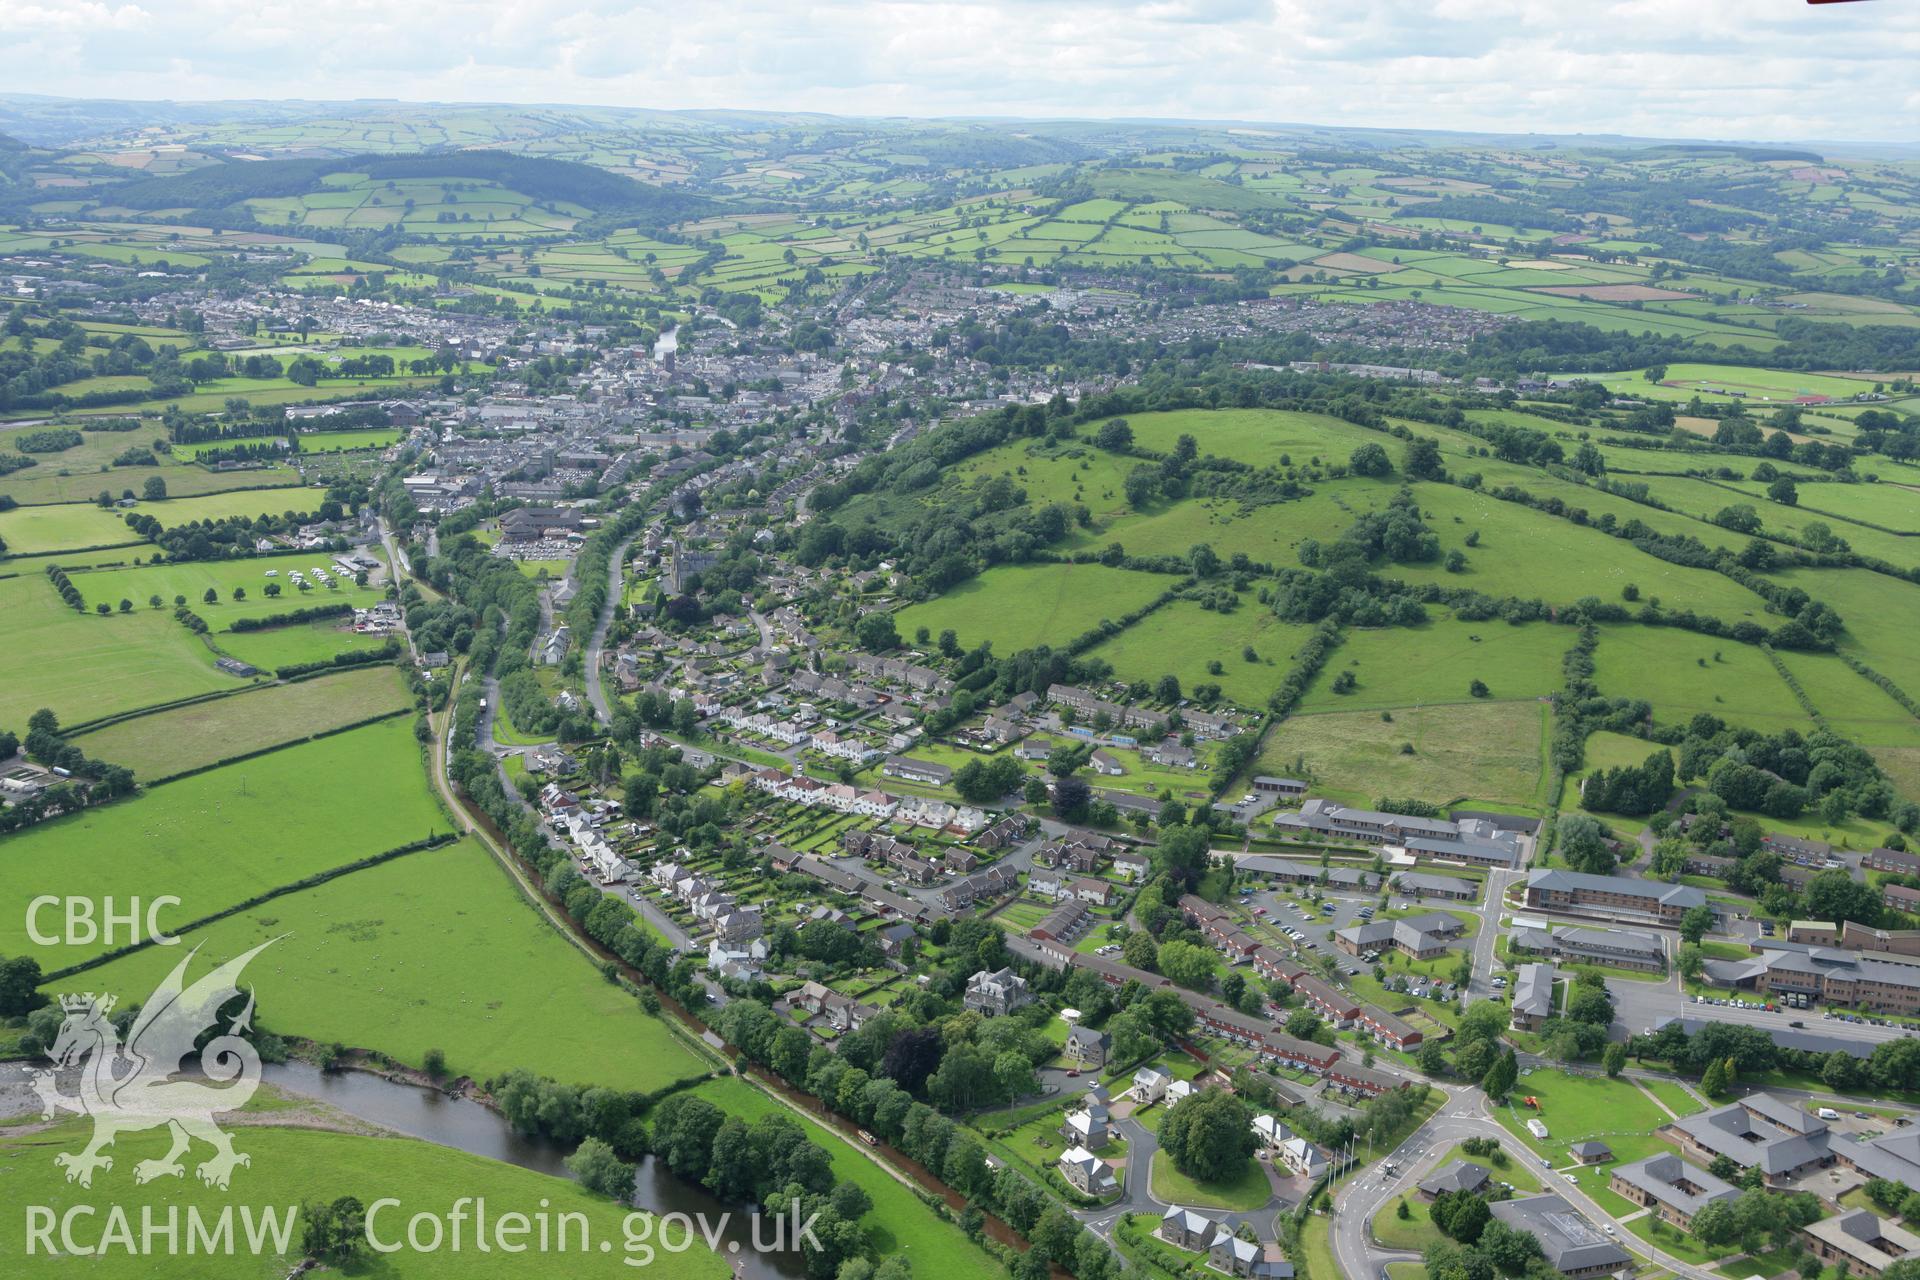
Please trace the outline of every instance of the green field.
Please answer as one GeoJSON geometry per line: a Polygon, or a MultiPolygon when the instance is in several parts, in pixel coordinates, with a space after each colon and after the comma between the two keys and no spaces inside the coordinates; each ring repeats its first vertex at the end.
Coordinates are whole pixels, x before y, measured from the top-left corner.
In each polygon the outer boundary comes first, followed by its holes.
{"type": "MultiPolygon", "coordinates": [[[[140,495],[148,478],[157,476],[166,482],[171,501],[187,497],[234,491],[299,486],[300,474],[288,466],[275,465],[252,469],[219,472],[162,460],[160,466],[116,467],[109,472],[100,469],[107,461],[84,467],[63,463],[57,467],[46,463],[0,478],[0,495],[10,496],[24,505],[92,502],[103,487],[118,496],[127,490],[140,495]]],[[[105,457],[109,460],[132,442],[146,439],[142,432],[124,434],[106,433],[89,439],[111,439],[120,443],[105,457]]]]}
{"type": "Polygon", "coordinates": [[[1671,1118],[1630,1080],[1570,1075],[1557,1070],[1542,1068],[1520,1077],[1506,1105],[1494,1108],[1494,1117],[1527,1149],[1548,1157],[1556,1169],[1570,1168],[1584,1192],[1610,1211],[1622,1215],[1632,1210],[1627,1201],[1606,1188],[1612,1167],[1675,1148],[1653,1134],[1671,1118]],[[1576,1166],[1568,1151],[1569,1144],[1590,1139],[1604,1140],[1613,1150],[1614,1160],[1595,1165],[1576,1166]],[[1525,1120],[1537,1117],[1548,1127],[1549,1139],[1537,1141],[1526,1129],[1525,1120]],[[1528,1096],[1540,1103],[1537,1112],[1523,1105],[1528,1096]]]}
{"type": "MultiPolygon", "coordinates": [[[[429,1048],[443,1049],[451,1072],[481,1077],[523,1066],[573,1082],[649,1091],[705,1068],[659,1019],[646,1015],[630,995],[600,979],[589,961],[574,950],[533,910],[479,844],[464,841],[379,865],[243,912],[185,936],[182,943],[200,948],[193,973],[272,938],[281,939],[249,967],[263,1023],[280,1033],[378,1051],[417,1066],[429,1048]]],[[[183,954],[158,946],[115,961],[55,987],[115,991],[140,1000],[183,954]]]]}
{"type": "Polygon", "coordinates": [[[907,638],[924,625],[936,636],[948,628],[955,631],[963,645],[971,647],[990,641],[996,654],[1006,655],[1044,643],[1059,647],[1099,625],[1103,619],[1116,619],[1144,605],[1177,583],[1178,579],[1096,565],[1041,565],[993,567],[932,601],[909,606],[895,615],[896,627],[907,638]]]}
{"type": "Polygon", "coordinates": [[[1218,684],[1228,698],[1243,705],[1260,706],[1286,676],[1298,646],[1313,632],[1309,626],[1281,623],[1270,610],[1249,598],[1240,608],[1228,613],[1206,610],[1195,601],[1177,600],[1090,650],[1088,656],[1109,661],[1120,679],[1154,681],[1168,673],[1176,675],[1187,692],[1200,684],[1218,684]],[[1257,659],[1249,662],[1244,652],[1251,646],[1257,659]],[[1222,667],[1219,675],[1208,669],[1216,662],[1222,667]]]}
{"type": "Polygon", "coordinates": [[[1382,720],[1380,711],[1337,712],[1292,716],[1274,729],[1264,744],[1256,772],[1312,779],[1312,792],[1351,805],[1371,807],[1378,796],[1413,797],[1440,804],[1459,798],[1506,806],[1532,806],[1542,782],[1541,748],[1546,716],[1545,703],[1474,703],[1393,709],[1391,722],[1382,720]],[[1412,754],[1402,753],[1403,744],[1413,745],[1412,754]]]}
{"type": "MultiPolygon", "coordinates": [[[[1589,595],[1610,603],[1621,602],[1626,586],[1637,586],[1641,601],[1657,599],[1670,608],[1687,608],[1732,622],[1762,614],[1763,601],[1730,579],[1711,571],[1675,565],[1641,552],[1625,541],[1530,508],[1452,486],[1424,484],[1415,489],[1428,525],[1439,537],[1443,552],[1462,551],[1468,563],[1464,573],[1448,573],[1441,563],[1385,566],[1383,576],[1476,590],[1498,597],[1510,595],[1564,604],[1589,595]],[[1477,546],[1467,547],[1465,540],[1472,533],[1479,534],[1477,546]]],[[[1588,491],[1567,499],[1599,510],[1592,499],[1606,496],[1588,491]]],[[[1520,484],[1538,495],[1546,490],[1532,481],[1535,472],[1520,484]]],[[[1634,513],[1651,525],[1656,514],[1643,508],[1634,513]]]]}
{"type": "Polygon", "coordinates": [[[1218,1182],[1203,1182],[1187,1176],[1174,1167],[1171,1158],[1163,1153],[1155,1153],[1151,1168],[1151,1186],[1153,1197],[1160,1202],[1205,1208],[1250,1211],[1257,1210],[1268,1203],[1274,1194],[1264,1164],[1250,1157],[1239,1176],[1218,1182]]]}
{"type": "Polygon", "coordinates": [[[349,619],[329,619],[242,632],[226,631],[219,634],[217,642],[222,651],[263,671],[329,659],[341,653],[378,649],[387,643],[389,637],[352,631],[349,619]]]}
{"type": "MultiPolygon", "coordinates": [[[[829,1152],[836,1179],[860,1186],[872,1199],[874,1207],[862,1222],[868,1227],[876,1255],[903,1256],[912,1263],[914,1280],[998,1280],[1004,1270],[952,1224],[938,1219],[916,1194],[843,1136],[831,1133],[809,1118],[796,1116],[816,1142],[829,1152]]],[[[696,1087],[696,1094],[749,1123],[772,1112],[795,1113],[744,1080],[721,1077],[696,1087]]]]}
{"type": "Polygon", "coordinates": [[[1514,626],[1497,620],[1469,623],[1444,618],[1417,628],[1346,631],[1302,701],[1302,711],[1372,709],[1474,701],[1469,688],[1476,678],[1488,686],[1490,700],[1528,700],[1546,696],[1560,684],[1562,656],[1576,637],[1567,629],[1544,624],[1514,626]],[[1331,687],[1340,672],[1351,672],[1359,683],[1350,693],[1334,693],[1331,687]]]}
{"type": "Polygon", "coordinates": [[[130,615],[105,618],[77,613],[65,605],[44,573],[22,570],[18,577],[0,578],[0,616],[6,617],[9,665],[17,671],[32,672],[32,679],[0,680],[0,724],[23,733],[28,716],[39,707],[50,707],[68,724],[161,702],[234,687],[241,682],[213,668],[213,656],[202,642],[165,612],[139,608],[130,615]]]}
{"type": "MultiPolygon", "coordinates": [[[[402,1203],[375,1216],[375,1229],[382,1242],[404,1241],[407,1219],[419,1212],[443,1215],[462,1197],[484,1199],[490,1214],[556,1215],[573,1212],[586,1216],[590,1246],[582,1251],[575,1227],[572,1251],[536,1263],[537,1251],[519,1255],[477,1249],[470,1221],[462,1248],[375,1254],[345,1273],[405,1280],[466,1280],[470,1277],[521,1276],[533,1268],[557,1267],[569,1275],[610,1277],[635,1274],[623,1259],[625,1208],[572,1182],[415,1139],[298,1127],[312,1105],[292,1098],[259,1108],[225,1124],[237,1150],[251,1158],[225,1191],[203,1185],[191,1168],[209,1152],[197,1143],[184,1176],[136,1184],[131,1173],[136,1162],[165,1155],[169,1138],[164,1127],[123,1135],[114,1143],[114,1169],[98,1174],[91,1190],[68,1183],[53,1156],[83,1148],[91,1127],[81,1118],[47,1129],[0,1130],[0,1192],[11,1204],[45,1206],[58,1216],[77,1206],[98,1207],[106,1196],[138,1226],[145,1207],[163,1224],[171,1207],[182,1213],[178,1251],[160,1246],[146,1253],[109,1246],[86,1261],[86,1273],[101,1280],[252,1280],[288,1274],[302,1259],[300,1226],[294,1226],[288,1251],[276,1253],[271,1242],[257,1255],[246,1246],[237,1206],[283,1214],[310,1200],[322,1203],[351,1194],[367,1204],[390,1197],[402,1203]],[[210,1223],[225,1209],[235,1208],[236,1252],[229,1256],[188,1253],[185,1215],[191,1206],[210,1223]],[[612,1252],[600,1253],[600,1240],[612,1242],[612,1252]]],[[[703,1247],[676,1254],[658,1250],[647,1271],[674,1280],[718,1280],[731,1274],[723,1259],[703,1247]]],[[[26,1218],[16,1212],[0,1223],[0,1254],[27,1258],[26,1218]]],[[[77,1219],[77,1240],[99,1244],[106,1224],[103,1206],[95,1217],[77,1219]]],[[[317,1123],[350,1125],[322,1110],[317,1123]]],[[[71,1264],[69,1256],[24,1267],[71,1264]]]]}
{"type": "Polygon", "coordinates": [[[123,569],[104,569],[72,574],[72,581],[90,607],[101,601],[116,605],[121,598],[133,601],[136,613],[150,610],[149,597],[158,594],[169,617],[175,595],[185,596],[187,605],[218,633],[237,619],[275,616],[314,605],[344,603],[366,608],[384,598],[383,586],[358,587],[334,568],[331,553],[312,551],[232,560],[179,562],[123,569]],[[289,576],[296,569],[305,574],[310,590],[296,590],[289,576]],[[319,586],[311,570],[323,568],[336,586],[319,586]],[[266,595],[267,584],[279,584],[282,593],[276,598],[266,595]],[[217,603],[203,602],[208,588],[218,592],[217,603]],[[245,590],[245,600],[234,599],[235,589],[245,590]]]}
{"type": "Polygon", "coordinates": [[[1789,726],[1808,733],[1813,725],[1763,652],[1754,646],[1673,628],[1604,626],[1595,657],[1595,682],[1607,695],[1646,699],[1653,704],[1655,718],[1662,723],[1683,723],[1697,713],[1707,712],[1732,723],[1772,733],[1789,726]]]}
{"type": "Polygon", "coordinates": [[[1344,462],[1356,446],[1365,441],[1395,444],[1390,438],[1327,415],[1279,410],[1232,409],[1224,410],[1183,410],[1127,416],[1138,447],[1171,454],[1181,434],[1194,435],[1200,453],[1263,466],[1280,466],[1284,454],[1294,466],[1303,466],[1312,460],[1344,462]]]}
{"type": "Polygon", "coordinates": [[[301,453],[325,453],[372,449],[384,449],[404,438],[404,432],[389,427],[363,430],[316,432],[303,432],[297,436],[301,453]]]}
{"type": "Polygon", "coordinates": [[[393,668],[381,664],[285,685],[268,685],[232,696],[127,719],[73,739],[88,756],[130,767],[141,780],[167,776],[247,752],[289,741],[410,706],[407,690],[393,668]]]}
{"type": "MultiPolygon", "coordinates": [[[[54,886],[149,899],[170,894],[182,900],[166,919],[175,924],[209,915],[275,887],[452,829],[451,823],[428,788],[419,746],[406,719],[399,718],[275,752],[164,785],[128,799],[48,822],[9,838],[9,857],[0,861],[0,898],[24,902],[54,886]]],[[[50,972],[107,951],[103,944],[40,947],[29,942],[23,916],[0,917],[0,954],[33,953],[50,972]]]]}
{"type": "MultiPolygon", "coordinates": [[[[87,502],[23,507],[0,514],[0,536],[14,555],[30,555],[75,548],[143,542],[125,522],[128,511],[87,502]]],[[[311,512],[323,495],[312,489],[236,490],[197,497],[185,497],[139,503],[131,510],[155,518],[164,528],[234,516],[251,517],[311,512]]],[[[121,487],[117,482],[111,486],[117,496],[121,487]]]]}

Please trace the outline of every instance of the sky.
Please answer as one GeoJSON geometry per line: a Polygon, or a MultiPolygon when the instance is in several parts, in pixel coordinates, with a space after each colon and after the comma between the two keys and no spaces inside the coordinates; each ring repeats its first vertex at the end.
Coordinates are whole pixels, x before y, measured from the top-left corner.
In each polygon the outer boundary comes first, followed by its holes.
{"type": "Polygon", "coordinates": [[[732,108],[898,116],[1146,117],[1734,139],[1920,141],[1920,2],[1884,0],[1810,6],[1802,0],[893,0],[877,4],[797,0],[22,0],[0,0],[0,90],[76,97],[187,100],[283,98],[588,104],[669,109],[732,108]]]}

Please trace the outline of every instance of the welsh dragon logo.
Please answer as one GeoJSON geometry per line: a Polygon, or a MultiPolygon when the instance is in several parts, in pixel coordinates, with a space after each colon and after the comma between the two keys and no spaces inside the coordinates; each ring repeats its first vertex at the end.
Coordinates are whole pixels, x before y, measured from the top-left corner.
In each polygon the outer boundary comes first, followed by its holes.
{"type": "Polygon", "coordinates": [[[68,1180],[90,1188],[95,1170],[112,1170],[112,1157],[101,1153],[122,1133],[165,1126],[171,1130],[172,1147],[163,1158],[140,1161],[133,1169],[136,1184],[185,1174],[181,1161],[196,1139],[214,1148],[212,1156],[195,1170],[202,1182],[226,1190],[234,1169],[251,1161],[213,1121],[214,1114],[244,1106],[260,1084],[261,1066],[257,1051],[241,1034],[250,1028],[254,1005],[252,994],[224,1031],[198,1047],[200,1036],[217,1025],[220,1009],[239,995],[237,979],[245,967],[272,939],[226,962],[188,987],[184,975],[198,948],[184,957],[144,1004],[129,1029],[124,1044],[110,1019],[114,998],[91,993],[61,997],[65,1018],[49,1054],[55,1069],[34,1071],[32,1087],[41,1099],[44,1120],[66,1110],[93,1117],[94,1136],[82,1151],[55,1155],[68,1180]],[[56,1083],[59,1070],[79,1068],[79,1094],[63,1094],[56,1083]],[[197,1050],[201,1079],[174,1079],[182,1063],[197,1050]]]}

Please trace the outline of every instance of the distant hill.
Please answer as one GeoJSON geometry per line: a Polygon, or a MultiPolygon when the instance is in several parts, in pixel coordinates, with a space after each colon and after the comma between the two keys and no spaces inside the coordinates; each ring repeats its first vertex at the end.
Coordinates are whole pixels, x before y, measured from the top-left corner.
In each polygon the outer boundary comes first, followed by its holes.
{"type": "Polygon", "coordinates": [[[303,196],[327,189],[323,179],[329,174],[364,173],[376,181],[421,179],[489,181],[540,201],[559,201],[581,206],[598,215],[630,216],[640,221],[656,222],[696,215],[712,207],[705,199],[666,190],[584,164],[484,150],[424,154],[228,162],[169,177],[138,179],[111,188],[102,198],[133,209],[189,208],[199,210],[229,210],[250,199],[303,196]]]}
{"type": "Polygon", "coordinates": [[[29,155],[27,144],[0,132],[0,186],[11,185],[21,180],[29,155]]]}

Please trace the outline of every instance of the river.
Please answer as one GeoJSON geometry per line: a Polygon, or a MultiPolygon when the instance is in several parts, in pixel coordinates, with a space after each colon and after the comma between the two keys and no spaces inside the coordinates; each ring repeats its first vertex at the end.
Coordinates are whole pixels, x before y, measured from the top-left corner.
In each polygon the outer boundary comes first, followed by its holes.
{"type": "MultiPolygon", "coordinates": [[[[286,1093],[322,1102],[344,1113],[395,1132],[551,1176],[572,1178],[564,1163],[568,1145],[518,1134],[497,1113],[470,1099],[454,1098],[362,1071],[325,1072],[305,1062],[264,1065],[263,1080],[286,1093]]],[[[753,1213],[743,1206],[726,1203],[676,1175],[656,1158],[648,1155],[639,1165],[635,1185],[634,1206],[658,1214],[703,1215],[707,1223],[727,1223],[719,1238],[740,1248],[729,1257],[742,1280],[797,1280],[805,1275],[804,1259],[799,1252],[759,1252],[753,1242],[753,1213]]],[[[16,1114],[35,1105],[26,1089],[26,1064],[0,1063],[0,1110],[0,1114],[16,1114]]],[[[773,1238],[775,1229],[771,1223],[763,1231],[764,1238],[773,1238]]]]}

